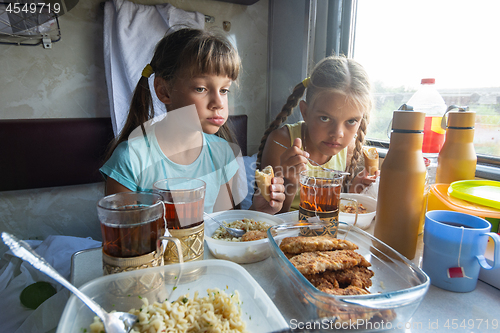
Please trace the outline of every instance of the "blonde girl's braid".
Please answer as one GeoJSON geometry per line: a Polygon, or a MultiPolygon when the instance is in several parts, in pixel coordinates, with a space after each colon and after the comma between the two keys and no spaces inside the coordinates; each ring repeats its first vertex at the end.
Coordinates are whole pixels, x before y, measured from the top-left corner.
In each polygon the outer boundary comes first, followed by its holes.
{"type": "Polygon", "coordinates": [[[344,187],[348,193],[353,177],[354,178],[357,166],[362,153],[362,149],[365,141],[366,133],[368,125],[368,118],[366,113],[361,120],[360,125],[357,132],[357,138],[356,136],[355,147],[351,159],[348,170],[347,170],[350,174],[344,180],[344,187]]]}
{"type": "Polygon", "coordinates": [[[275,120],[271,123],[264,133],[263,137],[262,137],[257,156],[257,167],[262,170],[261,164],[261,160],[264,147],[268,137],[270,133],[276,129],[290,116],[294,109],[298,104],[300,100],[304,94],[306,87],[302,82],[295,86],[292,93],[288,98],[280,113],[276,116],[275,120]]]}

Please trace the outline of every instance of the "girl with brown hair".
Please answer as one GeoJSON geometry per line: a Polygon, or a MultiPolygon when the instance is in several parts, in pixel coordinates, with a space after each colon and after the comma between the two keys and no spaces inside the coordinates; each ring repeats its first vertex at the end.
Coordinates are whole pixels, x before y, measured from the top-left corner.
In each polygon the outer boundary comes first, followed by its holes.
{"type": "MultiPolygon", "coordinates": [[[[227,127],[228,111],[228,95],[231,84],[237,79],[240,68],[240,59],[238,53],[226,37],[215,32],[188,28],[184,28],[168,34],[158,43],[151,61],[144,69],[133,95],[127,120],[119,136],[112,146],[107,161],[100,170],[106,181],[106,195],[126,191],[151,191],[154,182],[162,179],[180,177],[198,178],[206,182],[205,211],[229,209],[235,206],[231,192],[232,180],[238,170],[238,165],[232,148],[228,141],[233,142],[232,137],[227,127]],[[148,79],[154,73],[154,90],[159,100],[165,104],[167,112],[162,118],[155,115],[148,79]]],[[[283,180],[276,176],[272,187],[272,200],[268,202],[260,196],[254,198],[252,209],[273,213],[280,211],[284,197],[283,180]]]]}

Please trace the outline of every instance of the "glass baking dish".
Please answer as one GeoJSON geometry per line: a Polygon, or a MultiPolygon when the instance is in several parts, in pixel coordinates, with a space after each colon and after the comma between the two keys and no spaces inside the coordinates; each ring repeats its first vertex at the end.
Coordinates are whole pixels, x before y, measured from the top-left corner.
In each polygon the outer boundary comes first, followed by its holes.
{"type": "Polygon", "coordinates": [[[296,301],[296,306],[300,308],[301,318],[293,318],[289,323],[309,323],[308,327],[323,329],[345,329],[355,331],[381,331],[404,327],[409,321],[423,299],[429,287],[430,279],[421,269],[390,247],[363,230],[343,222],[339,222],[338,238],[348,240],[359,246],[356,252],[364,256],[371,264],[370,268],[374,273],[368,295],[342,296],[331,295],[318,290],[297,270],[280,249],[279,245],[284,236],[289,237],[297,236],[301,227],[307,227],[315,229],[324,227],[320,224],[314,223],[298,223],[294,222],[271,227],[268,232],[273,260],[281,277],[285,288],[296,301]]]}

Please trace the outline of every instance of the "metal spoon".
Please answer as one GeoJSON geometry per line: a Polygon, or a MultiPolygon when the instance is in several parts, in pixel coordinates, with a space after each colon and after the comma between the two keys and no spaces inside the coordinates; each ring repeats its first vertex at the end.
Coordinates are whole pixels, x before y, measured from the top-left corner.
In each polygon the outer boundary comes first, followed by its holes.
{"type": "MultiPolygon", "coordinates": [[[[350,175],[350,173],[348,172],[342,172],[340,171],[327,168],[324,167],[315,161],[309,158],[307,158],[310,162],[321,168],[322,170],[330,172],[334,172],[339,175],[350,175]]],[[[275,143],[282,147],[286,149],[291,148],[286,146],[274,140],[275,143]]]]}
{"type": "Polygon", "coordinates": [[[221,226],[231,235],[235,237],[240,237],[242,236],[247,232],[244,230],[233,228],[228,227],[221,222],[212,217],[206,213],[204,211],[204,216],[209,218],[217,223],[221,226]]]}
{"type": "Polygon", "coordinates": [[[133,325],[137,320],[137,316],[123,312],[117,312],[109,313],[91,299],[70,283],[62,276],[42,257],[35,252],[28,244],[12,235],[2,231],[1,237],[4,242],[16,256],[28,262],[34,267],[40,271],[54,279],[72,292],[96,314],[102,321],[107,333],[129,333],[133,325]]]}

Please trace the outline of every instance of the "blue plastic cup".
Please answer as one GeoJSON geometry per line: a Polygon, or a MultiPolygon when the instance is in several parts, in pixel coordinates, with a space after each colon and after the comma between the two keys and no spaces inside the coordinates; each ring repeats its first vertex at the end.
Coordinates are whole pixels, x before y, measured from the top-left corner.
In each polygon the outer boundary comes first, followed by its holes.
{"type": "Polygon", "coordinates": [[[457,292],[469,292],[474,290],[477,284],[480,267],[490,270],[500,267],[500,235],[490,232],[491,224],[484,219],[476,216],[453,211],[437,210],[427,212],[425,217],[424,236],[423,269],[429,276],[433,285],[446,290],[457,292]],[[489,237],[495,244],[493,265],[489,265],[484,256],[489,237]]]}

